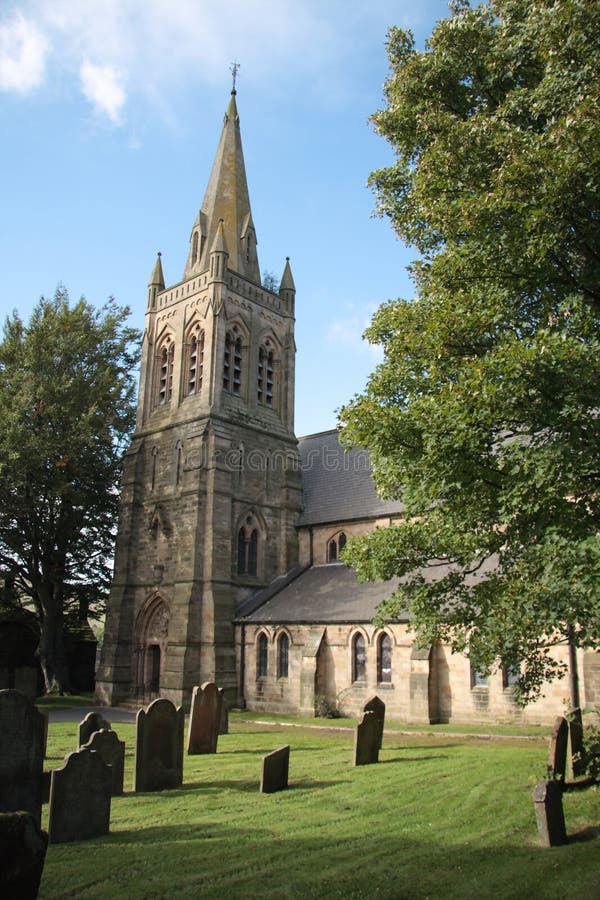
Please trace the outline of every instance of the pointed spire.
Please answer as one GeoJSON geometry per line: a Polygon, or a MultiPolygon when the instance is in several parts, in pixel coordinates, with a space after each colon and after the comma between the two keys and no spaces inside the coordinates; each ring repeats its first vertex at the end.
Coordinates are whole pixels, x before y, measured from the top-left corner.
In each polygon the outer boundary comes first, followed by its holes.
{"type": "Polygon", "coordinates": [[[161,260],[161,253],[159,250],[157,257],[148,285],[149,286],[155,286],[160,290],[164,290],[165,284],[161,260]]]}
{"type": "Polygon", "coordinates": [[[229,268],[260,284],[260,271],[256,251],[256,236],[251,213],[236,101],[236,94],[234,89],[225,115],[223,128],[201,210],[194,224],[190,241],[190,251],[184,275],[187,278],[208,268],[208,259],[219,225],[219,220],[223,220],[224,236],[229,254],[229,268]]]}
{"type": "Polygon", "coordinates": [[[223,219],[220,219],[218,225],[214,240],[211,249],[211,253],[219,252],[224,253],[228,253],[228,249],[225,235],[223,219]]]}
{"type": "Polygon", "coordinates": [[[295,293],[296,289],[291,270],[289,257],[286,257],[286,262],[279,289],[280,294],[284,291],[291,291],[295,293]]]}
{"type": "Polygon", "coordinates": [[[165,284],[161,261],[161,254],[159,250],[157,255],[157,259],[148,283],[148,310],[152,310],[156,308],[156,294],[165,289],[165,284]]]}

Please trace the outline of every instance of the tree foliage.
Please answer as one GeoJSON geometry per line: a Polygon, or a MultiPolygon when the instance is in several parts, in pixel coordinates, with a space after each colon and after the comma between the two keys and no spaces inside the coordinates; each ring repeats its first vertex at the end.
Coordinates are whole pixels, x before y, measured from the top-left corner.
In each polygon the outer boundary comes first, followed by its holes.
{"type": "Polygon", "coordinates": [[[66,290],[58,289],[53,300],[41,299],[26,326],[16,312],[6,320],[0,351],[0,563],[18,594],[29,597],[39,618],[41,635],[38,651],[47,689],[63,691],[69,686],[65,669],[62,627],[67,600],[86,605],[107,592],[118,503],[118,489],[124,444],[133,426],[135,385],[131,374],[137,359],[138,333],[124,325],[129,312],[110,302],[98,311],[83,299],[71,306],[66,290]]]}
{"type": "Polygon", "coordinates": [[[472,9],[464,1],[452,4],[452,15],[437,25],[423,51],[416,50],[411,33],[392,27],[388,45],[391,73],[385,87],[386,108],[374,115],[375,128],[395,150],[395,164],[371,175],[380,214],[388,216],[399,237],[415,246],[421,256],[412,269],[418,296],[384,304],[365,335],[384,349],[384,360],[371,377],[366,389],[340,412],[343,442],[369,448],[377,489],[384,497],[403,497],[406,521],[349,543],[345,557],[364,579],[404,576],[404,587],[381,608],[381,618],[392,617],[407,605],[421,643],[440,640],[469,653],[478,669],[522,667],[516,698],[522,703],[538,695],[543,681],[562,672],[549,653],[550,646],[568,640],[583,648],[600,646],[600,439],[600,240],[600,7],[592,0],[495,0],[472,9]]]}

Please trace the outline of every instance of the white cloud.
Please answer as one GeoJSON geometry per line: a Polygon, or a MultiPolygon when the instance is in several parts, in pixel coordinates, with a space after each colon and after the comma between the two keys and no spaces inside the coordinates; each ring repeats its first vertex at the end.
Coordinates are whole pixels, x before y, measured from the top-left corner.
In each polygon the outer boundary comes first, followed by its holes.
{"type": "Polygon", "coordinates": [[[21,15],[17,15],[11,20],[0,24],[0,89],[26,94],[42,83],[44,75],[48,44],[45,38],[38,28],[21,15]]]}
{"type": "Polygon", "coordinates": [[[126,95],[121,74],[109,65],[97,65],[87,60],[81,65],[80,72],[81,84],[84,95],[97,111],[106,114],[113,124],[119,124],[121,113],[126,101],[126,95]]]}
{"type": "Polygon", "coordinates": [[[41,83],[45,73],[79,86],[83,78],[85,97],[114,123],[122,121],[126,86],[128,106],[141,97],[168,119],[174,88],[220,84],[229,82],[228,65],[235,60],[242,64],[240,86],[258,85],[284,91],[299,78],[319,103],[327,103],[330,96],[351,95],[361,83],[352,77],[356,67],[356,49],[366,31],[380,34],[382,42],[388,22],[390,0],[373,0],[368,4],[350,4],[343,0],[233,0],[31,0],[17,0],[21,12],[13,21],[0,22],[4,71],[0,68],[0,85],[15,90],[30,90],[41,83]]]}
{"type": "Polygon", "coordinates": [[[370,323],[369,317],[350,316],[346,318],[337,318],[330,326],[325,337],[328,343],[346,348],[354,353],[369,353],[377,363],[383,360],[383,352],[381,346],[370,344],[362,335],[370,323]]]}

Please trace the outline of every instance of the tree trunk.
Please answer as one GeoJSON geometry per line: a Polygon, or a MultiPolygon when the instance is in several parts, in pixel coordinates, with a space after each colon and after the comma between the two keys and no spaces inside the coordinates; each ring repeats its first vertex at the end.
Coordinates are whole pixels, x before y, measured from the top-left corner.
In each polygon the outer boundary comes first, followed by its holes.
{"type": "Polygon", "coordinates": [[[63,694],[68,692],[70,688],[64,647],[63,620],[62,604],[51,601],[44,604],[44,615],[41,626],[40,639],[37,652],[44,678],[45,690],[47,694],[63,694]]]}

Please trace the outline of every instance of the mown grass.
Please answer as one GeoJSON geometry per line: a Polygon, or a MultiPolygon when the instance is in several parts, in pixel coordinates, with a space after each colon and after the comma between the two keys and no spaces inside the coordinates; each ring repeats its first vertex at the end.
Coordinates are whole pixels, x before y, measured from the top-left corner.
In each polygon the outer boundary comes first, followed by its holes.
{"type": "MultiPolygon", "coordinates": [[[[182,898],[186,897],[347,898],[595,898],[600,884],[600,793],[597,788],[564,797],[570,844],[547,851],[538,845],[532,799],[533,786],[543,775],[547,747],[540,742],[484,741],[409,735],[386,735],[378,766],[352,767],[352,733],[265,725],[246,721],[232,724],[232,733],[220,738],[218,755],[185,757],[183,787],[175,790],[113,798],[110,835],[95,840],[49,846],[39,898],[182,898]],[[262,755],[288,742],[291,746],[289,791],[263,796],[258,791],[262,755]]],[[[46,768],[56,768],[76,745],[76,723],[51,723],[46,768]]],[[[135,725],[114,725],[126,745],[126,791],[132,790],[135,725]]]]}

